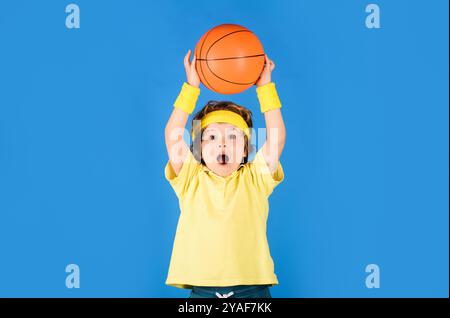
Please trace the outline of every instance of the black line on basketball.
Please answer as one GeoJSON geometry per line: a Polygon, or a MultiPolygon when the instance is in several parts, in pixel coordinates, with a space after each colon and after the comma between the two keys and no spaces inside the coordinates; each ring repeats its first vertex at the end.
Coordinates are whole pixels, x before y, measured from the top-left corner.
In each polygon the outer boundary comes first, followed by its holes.
{"type": "MultiPolygon", "coordinates": [[[[223,78],[214,73],[211,69],[208,63],[209,61],[210,60],[206,60],[206,65],[211,73],[218,78],[226,82],[238,85],[246,85],[253,84],[255,83],[257,79],[253,82],[245,83],[239,83],[230,81],[223,78]]],[[[258,57],[260,56],[255,56],[258,57]]],[[[252,58],[254,57],[249,57],[252,58]]]]}
{"type": "Polygon", "coordinates": [[[207,59],[198,59],[196,60],[205,61],[210,61],[223,60],[236,59],[252,57],[264,56],[266,54],[259,54],[255,55],[252,55],[236,57],[223,58],[207,59]]]}
{"type": "Polygon", "coordinates": [[[208,59],[208,56],[209,52],[214,45],[219,41],[224,38],[232,34],[242,32],[247,32],[252,33],[251,31],[247,30],[236,30],[238,31],[234,31],[227,34],[218,39],[214,42],[212,44],[208,49],[208,51],[206,53],[206,59],[208,59]]]}

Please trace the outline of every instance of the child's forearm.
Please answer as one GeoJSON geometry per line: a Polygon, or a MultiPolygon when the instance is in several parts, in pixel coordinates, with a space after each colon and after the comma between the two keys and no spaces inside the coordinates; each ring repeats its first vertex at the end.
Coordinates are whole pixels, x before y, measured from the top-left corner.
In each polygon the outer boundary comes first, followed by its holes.
{"type": "Polygon", "coordinates": [[[200,88],[184,83],[182,89],[175,102],[173,110],[165,128],[165,141],[170,162],[175,173],[178,174],[188,153],[189,148],[183,138],[189,114],[194,110],[200,92],[200,88]]]}
{"type": "Polygon", "coordinates": [[[187,80],[183,85],[181,91],[174,104],[174,108],[168,121],[165,128],[165,141],[171,166],[177,175],[181,169],[184,161],[190,150],[183,138],[188,117],[192,113],[195,108],[200,91],[199,87],[200,81],[195,66],[196,57],[194,56],[191,63],[190,60],[191,50],[188,51],[184,58],[184,63],[187,80]]]}
{"type": "Polygon", "coordinates": [[[284,148],[286,137],[286,131],[281,110],[281,104],[274,83],[272,82],[257,87],[257,94],[260,104],[261,110],[264,114],[266,126],[266,141],[262,148],[262,152],[269,167],[272,172],[275,172],[277,168],[279,159],[284,148]]]}
{"type": "Polygon", "coordinates": [[[286,131],[282,115],[281,109],[275,109],[265,112],[264,114],[266,125],[266,139],[281,145],[284,145],[286,138],[286,131]]]}
{"type": "Polygon", "coordinates": [[[200,94],[200,89],[187,83],[183,83],[181,91],[176,99],[172,113],[166,125],[165,133],[167,137],[173,134],[173,129],[184,129],[186,125],[189,114],[191,114],[195,108],[199,94],[200,94]]]}
{"type": "Polygon", "coordinates": [[[279,108],[265,112],[264,114],[266,125],[266,142],[268,143],[271,154],[278,160],[280,157],[284,147],[286,139],[286,131],[282,115],[281,109],[279,108]]]}
{"type": "Polygon", "coordinates": [[[173,108],[172,113],[166,125],[165,130],[165,142],[168,155],[171,166],[177,176],[180,171],[187,155],[187,151],[189,151],[189,149],[183,138],[184,131],[188,118],[188,114],[181,110],[177,108],[173,108]]]}
{"type": "Polygon", "coordinates": [[[182,131],[185,129],[187,122],[189,114],[179,109],[174,107],[173,110],[165,127],[165,140],[168,147],[173,144],[183,139],[183,135],[182,131]]]}

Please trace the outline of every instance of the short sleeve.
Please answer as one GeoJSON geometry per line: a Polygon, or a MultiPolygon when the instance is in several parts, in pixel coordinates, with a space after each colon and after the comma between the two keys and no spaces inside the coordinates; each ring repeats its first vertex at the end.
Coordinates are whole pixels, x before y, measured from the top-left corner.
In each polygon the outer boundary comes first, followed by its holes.
{"type": "Polygon", "coordinates": [[[268,196],[270,196],[274,189],[278,184],[284,180],[284,173],[280,160],[278,163],[277,170],[272,174],[265,160],[262,151],[261,147],[257,152],[253,160],[250,164],[250,171],[252,175],[255,185],[268,196]]]}
{"type": "Polygon", "coordinates": [[[186,191],[189,185],[192,178],[199,170],[200,164],[195,158],[190,150],[189,150],[186,158],[177,176],[171,165],[169,159],[167,162],[165,168],[165,177],[172,187],[176,194],[178,198],[182,197],[186,191]]]}

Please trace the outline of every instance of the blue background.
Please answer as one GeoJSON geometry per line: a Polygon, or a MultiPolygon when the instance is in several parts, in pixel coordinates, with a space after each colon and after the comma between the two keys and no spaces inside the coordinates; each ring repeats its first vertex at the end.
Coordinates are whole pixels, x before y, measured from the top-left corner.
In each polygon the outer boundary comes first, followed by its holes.
{"type": "MultiPolygon", "coordinates": [[[[365,28],[367,1],[194,1],[78,1],[81,11],[81,28],[70,30],[65,27],[67,1],[2,1],[0,5],[0,296],[47,297],[186,297],[189,292],[164,285],[179,213],[177,198],[162,174],[167,158],[163,130],[185,76],[182,60],[188,48],[193,49],[201,35],[216,24],[238,23],[256,32],[276,66],[272,79],[277,83],[288,135],[281,161],[287,177],[271,196],[268,237],[280,284],[272,289],[273,297],[448,297],[449,266],[448,197],[448,1],[375,1],[381,7],[381,30],[365,28]],[[81,289],[65,288],[65,266],[73,262],[81,266],[81,289]],[[365,287],[365,265],[377,263],[381,271],[381,289],[370,289],[365,287]]],[[[202,88],[198,108],[211,99],[230,99],[251,108],[257,127],[265,127],[253,87],[239,95],[219,95],[202,88]]]]}

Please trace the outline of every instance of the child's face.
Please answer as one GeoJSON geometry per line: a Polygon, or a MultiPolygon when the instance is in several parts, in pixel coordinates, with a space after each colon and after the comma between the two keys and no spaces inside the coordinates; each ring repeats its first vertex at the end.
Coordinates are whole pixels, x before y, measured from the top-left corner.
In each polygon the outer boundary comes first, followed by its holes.
{"type": "Polygon", "coordinates": [[[245,146],[245,136],[243,131],[233,125],[226,123],[211,123],[203,130],[201,146],[202,152],[202,157],[207,167],[215,173],[221,176],[228,176],[238,168],[246,155],[245,146]]]}

